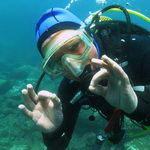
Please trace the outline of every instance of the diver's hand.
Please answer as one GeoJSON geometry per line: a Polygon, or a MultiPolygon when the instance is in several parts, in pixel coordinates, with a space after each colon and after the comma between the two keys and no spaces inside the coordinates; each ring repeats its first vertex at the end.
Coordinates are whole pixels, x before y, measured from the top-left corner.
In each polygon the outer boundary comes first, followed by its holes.
{"type": "Polygon", "coordinates": [[[131,113],[136,109],[137,105],[138,102],[137,97],[130,83],[129,79],[127,75],[119,65],[111,59],[105,55],[103,55],[101,59],[92,59],[92,63],[99,65],[100,65],[101,68],[100,71],[95,74],[92,79],[89,88],[89,90],[94,93],[103,96],[106,100],[107,102],[113,106],[121,109],[127,113],[131,113]],[[107,86],[103,86],[98,83],[103,80],[105,79],[109,81],[108,82],[107,86]]]}
{"type": "Polygon", "coordinates": [[[63,116],[61,103],[59,98],[54,94],[51,93],[47,91],[40,91],[37,95],[35,92],[32,85],[28,83],[27,88],[28,89],[23,89],[22,92],[23,98],[25,102],[26,106],[22,104],[17,107],[22,110],[27,116],[33,120],[40,129],[41,131],[46,133],[50,133],[56,130],[61,124],[63,120],[63,116]],[[25,107],[27,106],[28,108],[25,107]]]}

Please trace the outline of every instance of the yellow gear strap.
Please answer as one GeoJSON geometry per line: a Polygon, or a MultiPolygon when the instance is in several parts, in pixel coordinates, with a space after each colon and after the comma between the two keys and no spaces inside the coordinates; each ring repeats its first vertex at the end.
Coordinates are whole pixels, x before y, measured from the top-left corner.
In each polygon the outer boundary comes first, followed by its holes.
{"type": "Polygon", "coordinates": [[[113,20],[109,17],[105,16],[100,16],[100,21],[108,21],[113,20]]]}

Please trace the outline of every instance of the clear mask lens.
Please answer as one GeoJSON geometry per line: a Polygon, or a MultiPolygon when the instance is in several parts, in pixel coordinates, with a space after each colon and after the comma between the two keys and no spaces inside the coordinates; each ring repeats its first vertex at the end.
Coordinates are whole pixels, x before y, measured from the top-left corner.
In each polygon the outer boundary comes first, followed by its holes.
{"type": "Polygon", "coordinates": [[[46,65],[44,69],[43,67],[44,70],[47,74],[57,76],[62,75],[63,71],[63,68],[61,64],[61,61],[57,61],[57,62],[51,59],[51,61],[48,61],[47,65],[46,65]]]}
{"type": "Polygon", "coordinates": [[[89,54],[92,43],[92,40],[84,33],[80,34],[82,35],[78,35],[74,36],[66,41],[64,41],[62,45],[60,44],[57,45],[59,46],[52,46],[56,49],[49,50],[53,52],[47,56],[43,64],[43,68],[46,73],[53,75],[60,75],[65,74],[64,72],[66,69],[67,73],[71,73],[73,76],[78,77],[83,71],[86,65],[89,60],[89,54]],[[57,53],[54,53],[55,52],[57,53]]]}
{"type": "Polygon", "coordinates": [[[90,58],[89,55],[90,57],[90,51],[91,45],[86,45],[84,52],[82,55],[64,54],[66,55],[62,56],[61,60],[63,65],[63,69],[64,68],[69,71],[76,77],[80,76],[82,73],[85,67],[89,62],[90,58]]]}

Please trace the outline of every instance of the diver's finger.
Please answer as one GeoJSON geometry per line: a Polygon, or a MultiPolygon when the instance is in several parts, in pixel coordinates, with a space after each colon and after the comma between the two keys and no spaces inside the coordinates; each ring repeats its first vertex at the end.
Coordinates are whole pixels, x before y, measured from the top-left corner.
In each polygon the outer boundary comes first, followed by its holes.
{"type": "Polygon", "coordinates": [[[91,63],[94,64],[101,66],[99,67],[104,67],[104,68],[108,69],[108,64],[107,64],[102,60],[94,58],[92,58],[91,63]]]}
{"type": "Polygon", "coordinates": [[[28,110],[25,106],[26,105],[21,104],[17,107],[25,113],[25,115],[26,115],[31,118],[33,117],[33,115],[32,111],[28,110]]]}
{"type": "Polygon", "coordinates": [[[27,87],[28,93],[32,101],[36,104],[37,104],[38,100],[37,102],[38,98],[38,97],[33,88],[32,84],[28,84],[27,87]]]}
{"type": "Polygon", "coordinates": [[[114,71],[115,73],[120,79],[123,83],[129,83],[129,79],[127,75],[122,68],[122,67],[117,64],[118,65],[114,66],[114,71]]]}
{"type": "Polygon", "coordinates": [[[118,77],[124,82],[129,82],[128,76],[127,75],[124,71],[121,66],[118,65],[120,64],[118,64],[107,56],[105,55],[103,55],[102,58],[103,61],[107,63],[110,67],[112,71],[116,76],[117,74],[117,78],[118,77]]]}
{"type": "Polygon", "coordinates": [[[91,86],[95,87],[100,84],[98,83],[103,80],[108,78],[109,76],[109,72],[105,69],[102,68],[101,70],[94,75],[90,83],[90,87],[91,86]]]}
{"type": "Polygon", "coordinates": [[[105,63],[113,69],[114,66],[119,65],[117,63],[107,56],[105,55],[104,54],[101,58],[105,63]]]}
{"type": "Polygon", "coordinates": [[[20,92],[22,92],[22,96],[24,100],[26,105],[32,110],[34,109],[35,105],[31,99],[30,98],[28,94],[28,91],[25,89],[24,89],[20,92]]]}
{"type": "Polygon", "coordinates": [[[56,94],[52,93],[51,92],[50,98],[54,104],[55,107],[60,106],[61,103],[59,98],[58,98],[56,94]]]}
{"type": "Polygon", "coordinates": [[[89,90],[95,94],[102,96],[105,98],[106,93],[107,91],[107,87],[101,86],[103,85],[99,85],[95,87],[94,87],[90,85],[89,88],[89,90]]]}
{"type": "MultiPolygon", "coordinates": [[[[47,108],[49,105],[50,99],[49,98],[51,94],[50,92],[43,90],[39,92],[38,95],[38,101],[41,103],[42,107],[47,108]]],[[[52,104],[53,104],[53,103],[52,102],[52,104]]],[[[53,107],[53,106],[52,105],[52,107],[53,107]]]]}

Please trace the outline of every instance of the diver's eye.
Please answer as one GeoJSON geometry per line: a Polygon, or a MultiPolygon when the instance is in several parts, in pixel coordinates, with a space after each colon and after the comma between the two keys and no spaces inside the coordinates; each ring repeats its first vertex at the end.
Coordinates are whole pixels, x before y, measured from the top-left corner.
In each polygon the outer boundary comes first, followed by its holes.
{"type": "Polygon", "coordinates": [[[78,42],[74,43],[68,47],[68,50],[74,51],[78,49],[81,43],[82,42],[78,42]]]}
{"type": "Polygon", "coordinates": [[[83,42],[82,43],[81,39],[80,39],[76,38],[78,39],[74,39],[70,41],[68,41],[70,42],[66,44],[66,49],[71,50],[69,51],[74,51],[78,50],[78,49],[83,42]]]}
{"type": "Polygon", "coordinates": [[[78,55],[83,53],[85,46],[84,40],[83,42],[80,38],[74,38],[76,39],[72,39],[66,43],[60,48],[59,52],[61,52],[61,54],[67,54],[65,53],[72,54],[78,54],[78,55]]]}

